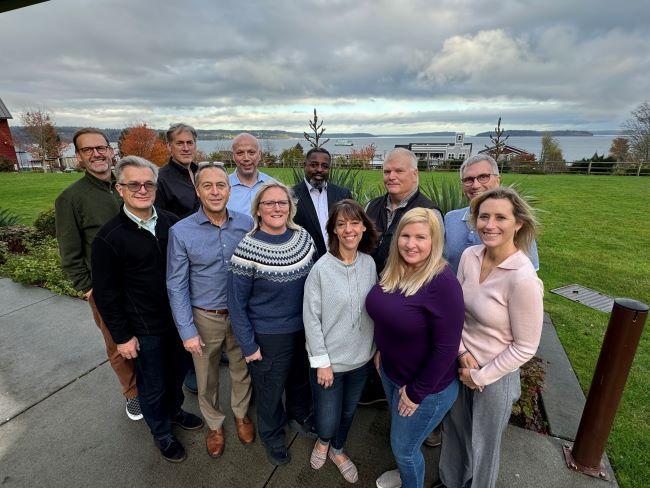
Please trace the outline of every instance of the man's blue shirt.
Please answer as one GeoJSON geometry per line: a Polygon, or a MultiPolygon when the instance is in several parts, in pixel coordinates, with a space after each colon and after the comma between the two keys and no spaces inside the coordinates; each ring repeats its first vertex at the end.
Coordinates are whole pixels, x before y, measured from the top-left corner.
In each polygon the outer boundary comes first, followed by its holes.
{"type": "MultiPolygon", "coordinates": [[[[444,255],[453,271],[457,273],[458,268],[461,256],[465,249],[471,246],[482,244],[479,236],[475,230],[470,224],[469,219],[470,211],[469,206],[464,208],[453,210],[447,213],[444,218],[445,238],[445,242],[444,255]]],[[[539,261],[536,242],[534,241],[531,247],[529,259],[530,258],[535,270],[539,270],[539,261]]]]}
{"type": "Polygon", "coordinates": [[[231,187],[230,197],[227,206],[227,208],[246,215],[251,215],[251,205],[254,198],[260,188],[265,182],[274,181],[272,177],[258,170],[258,178],[252,187],[250,187],[242,183],[239,179],[236,171],[229,175],[229,179],[231,187]]]}
{"type": "Polygon", "coordinates": [[[175,224],[169,232],[167,268],[167,289],[175,322],[182,341],[198,335],[193,319],[192,306],[210,310],[227,309],[227,277],[230,260],[235,249],[245,234],[252,229],[253,221],[250,216],[229,210],[227,219],[221,227],[214,225],[207,217],[201,207],[198,211],[175,224]]]}

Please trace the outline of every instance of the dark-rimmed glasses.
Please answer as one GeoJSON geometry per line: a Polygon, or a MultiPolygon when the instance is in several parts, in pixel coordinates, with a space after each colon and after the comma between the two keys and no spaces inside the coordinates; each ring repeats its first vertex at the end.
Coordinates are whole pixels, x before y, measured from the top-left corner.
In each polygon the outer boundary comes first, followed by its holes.
{"type": "Polygon", "coordinates": [[[149,193],[157,188],[157,184],[150,181],[142,183],[136,182],[122,183],[118,183],[120,186],[125,187],[130,191],[134,193],[138,193],[143,186],[148,194],[149,193]]]}
{"type": "Polygon", "coordinates": [[[83,147],[78,149],[78,152],[84,155],[84,156],[88,156],[92,155],[96,150],[99,155],[105,155],[107,152],[111,147],[106,145],[101,145],[103,146],[87,147],[83,147]]]}
{"type": "Polygon", "coordinates": [[[473,177],[465,177],[461,179],[462,184],[465,186],[471,186],[474,182],[475,180],[479,182],[480,184],[484,184],[488,182],[489,181],[491,176],[497,176],[494,174],[489,174],[485,173],[487,174],[481,174],[477,176],[473,177]]]}
{"type": "Polygon", "coordinates": [[[289,200],[264,200],[266,201],[261,201],[260,200],[259,205],[267,209],[271,209],[275,207],[276,205],[281,209],[287,208],[289,204],[289,200]]]}

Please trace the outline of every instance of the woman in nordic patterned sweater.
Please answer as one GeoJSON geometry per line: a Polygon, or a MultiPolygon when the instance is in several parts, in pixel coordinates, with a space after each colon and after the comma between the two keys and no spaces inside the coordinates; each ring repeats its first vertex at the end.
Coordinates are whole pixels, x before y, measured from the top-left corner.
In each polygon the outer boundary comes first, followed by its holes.
{"type": "Polygon", "coordinates": [[[232,256],[228,284],[228,305],[233,329],[250,369],[257,402],[257,415],[258,431],[267,452],[267,457],[273,465],[289,463],[290,458],[285,442],[284,428],[287,422],[304,433],[310,434],[311,399],[302,312],[304,283],[312,267],[315,247],[307,231],[293,223],[296,208],[289,189],[281,183],[271,182],[262,186],[252,203],[252,212],[255,222],[253,230],[243,238],[232,256]],[[283,392],[286,396],[286,411],[282,401],[283,392]]]}

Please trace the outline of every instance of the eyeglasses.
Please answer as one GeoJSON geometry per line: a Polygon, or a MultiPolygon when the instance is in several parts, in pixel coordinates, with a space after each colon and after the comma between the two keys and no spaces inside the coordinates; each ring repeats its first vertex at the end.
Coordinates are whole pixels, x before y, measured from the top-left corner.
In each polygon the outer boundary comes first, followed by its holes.
{"type": "Polygon", "coordinates": [[[474,182],[475,180],[482,184],[487,183],[490,179],[491,176],[498,176],[494,174],[481,174],[475,177],[465,177],[461,179],[462,184],[465,186],[471,186],[474,182]]]}
{"type": "Polygon", "coordinates": [[[79,148],[78,151],[79,152],[85,156],[89,156],[93,154],[95,150],[97,153],[104,156],[111,147],[110,146],[102,145],[103,146],[87,147],[79,148]]]}
{"type": "Polygon", "coordinates": [[[271,209],[275,207],[276,205],[281,209],[287,208],[289,204],[289,200],[264,200],[266,201],[261,201],[260,200],[259,205],[267,209],[271,209]]]}
{"type": "Polygon", "coordinates": [[[117,183],[121,186],[128,188],[128,190],[134,193],[138,193],[143,186],[147,193],[152,191],[157,188],[157,184],[149,181],[144,183],[135,182],[125,183],[117,183]]]}

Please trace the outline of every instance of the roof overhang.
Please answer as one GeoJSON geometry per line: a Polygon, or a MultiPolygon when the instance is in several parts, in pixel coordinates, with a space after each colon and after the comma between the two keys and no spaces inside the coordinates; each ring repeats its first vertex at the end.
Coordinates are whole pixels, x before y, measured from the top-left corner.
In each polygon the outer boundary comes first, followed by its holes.
{"type": "Polygon", "coordinates": [[[47,1],[48,0],[0,0],[0,13],[21,8],[29,6],[47,1]]]}

